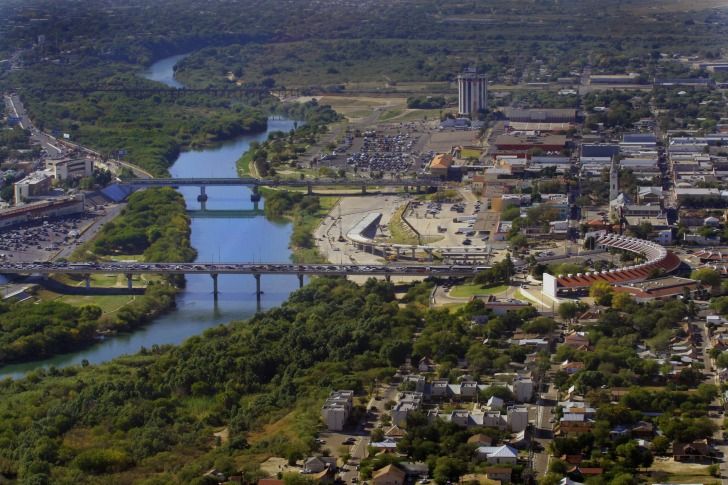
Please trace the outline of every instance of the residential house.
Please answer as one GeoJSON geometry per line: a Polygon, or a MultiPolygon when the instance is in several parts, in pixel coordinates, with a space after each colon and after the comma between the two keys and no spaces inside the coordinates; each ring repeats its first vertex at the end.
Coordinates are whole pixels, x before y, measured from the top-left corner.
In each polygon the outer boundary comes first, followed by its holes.
{"type": "Polygon", "coordinates": [[[508,445],[502,445],[500,446],[483,446],[476,449],[476,457],[481,460],[491,464],[507,464],[511,465],[516,464],[518,456],[518,451],[514,448],[508,445]]]}
{"type": "Polygon", "coordinates": [[[584,370],[585,366],[583,362],[573,362],[566,360],[560,366],[561,370],[567,374],[572,375],[582,370],[584,370]]]}
{"type": "Polygon", "coordinates": [[[473,444],[479,446],[492,446],[493,438],[487,435],[479,433],[470,437],[467,441],[468,444],[473,444]]]}
{"type": "Polygon", "coordinates": [[[390,464],[374,472],[371,481],[373,485],[404,485],[406,475],[404,471],[395,464],[390,464]]]}
{"type": "Polygon", "coordinates": [[[406,426],[407,417],[411,413],[420,409],[423,398],[423,394],[415,391],[413,392],[404,392],[400,393],[398,401],[390,412],[393,424],[401,427],[406,426]]]}
{"type": "Polygon", "coordinates": [[[336,458],[333,457],[319,456],[308,457],[305,461],[304,459],[303,470],[304,473],[319,473],[325,470],[331,469],[336,472],[337,467],[336,462],[336,458]]]}
{"type": "Polygon", "coordinates": [[[588,350],[589,346],[589,341],[587,336],[585,332],[574,332],[564,337],[564,345],[579,350],[588,350]]]}
{"type": "Polygon", "coordinates": [[[419,371],[422,372],[431,372],[435,370],[435,364],[430,358],[425,356],[420,359],[418,366],[419,371]]]}
{"type": "Polygon", "coordinates": [[[702,440],[697,440],[690,443],[673,443],[673,457],[675,461],[684,462],[702,462],[707,461],[710,457],[710,451],[707,439],[702,440]]]}
{"type": "Polygon", "coordinates": [[[510,483],[512,473],[512,469],[508,467],[487,467],[485,470],[487,478],[493,480],[499,481],[502,483],[510,483]]]}

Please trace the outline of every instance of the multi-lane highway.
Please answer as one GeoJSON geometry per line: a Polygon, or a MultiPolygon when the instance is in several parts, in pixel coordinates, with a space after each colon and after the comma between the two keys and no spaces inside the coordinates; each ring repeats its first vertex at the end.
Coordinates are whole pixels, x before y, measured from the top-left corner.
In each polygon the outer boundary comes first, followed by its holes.
{"type": "Polygon", "coordinates": [[[149,263],[127,262],[103,262],[99,263],[87,262],[80,263],[50,262],[20,263],[4,262],[0,264],[0,274],[52,274],[61,273],[86,275],[100,273],[116,273],[129,275],[150,273],[165,274],[249,274],[256,275],[271,274],[294,275],[339,275],[346,276],[355,275],[388,276],[445,276],[464,277],[471,276],[488,268],[488,266],[448,265],[414,265],[392,264],[388,265],[324,264],[254,263],[149,263]]]}

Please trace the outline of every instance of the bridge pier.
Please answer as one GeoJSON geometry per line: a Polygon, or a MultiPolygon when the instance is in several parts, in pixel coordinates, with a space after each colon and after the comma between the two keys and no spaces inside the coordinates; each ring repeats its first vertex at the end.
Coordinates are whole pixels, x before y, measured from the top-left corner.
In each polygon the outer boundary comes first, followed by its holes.
{"type": "Polygon", "coordinates": [[[412,248],[412,260],[415,260],[416,258],[416,249],[414,248],[412,248]]]}
{"type": "Polygon", "coordinates": [[[90,275],[84,275],[85,285],[86,289],[91,288],[91,282],[90,275]]]}
{"type": "Polygon", "coordinates": [[[298,274],[297,277],[298,277],[299,285],[299,289],[303,287],[304,285],[304,275],[302,274],[298,274]]]}
{"type": "Polygon", "coordinates": [[[251,194],[250,199],[254,206],[254,210],[258,211],[259,207],[259,203],[261,199],[261,195],[259,191],[259,189],[257,185],[253,185],[252,193],[251,194]]]}
{"type": "Polygon", "coordinates": [[[385,280],[386,282],[390,282],[391,280],[391,276],[390,274],[386,274],[385,276],[385,280]]]}
{"type": "Polygon", "coordinates": [[[132,290],[133,288],[132,274],[126,274],[127,280],[127,286],[128,290],[132,290]]]}
{"type": "Polygon", "coordinates": [[[218,296],[218,274],[216,273],[211,273],[211,275],[213,282],[213,291],[214,299],[217,300],[218,296]]]}
{"type": "Polygon", "coordinates": [[[206,193],[206,187],[203,185],[201,185],[200,188],[200,193],[197,198],[197,199],[199,202],[203,202],[208,200],[208,197],[206,193]]]}
{"type": "Polygon", "coordinates": [[[256,300],[258,304],[258,307],[260,307],[261,297],[261,275],[257,273],[253,275],[256,281],[256,300]]]}
{"type": "Polygon", "coordinates": [[[366,195],[367,191],[365,190],[367,190],[366,185],[362,185],[361,190],[362,195],[366,195]]]}
{"type": "Polygon", "coordinates": [[[307,186],[307,195],[313,195],[313,187],[311,183],[308,183],[307,186]]]}

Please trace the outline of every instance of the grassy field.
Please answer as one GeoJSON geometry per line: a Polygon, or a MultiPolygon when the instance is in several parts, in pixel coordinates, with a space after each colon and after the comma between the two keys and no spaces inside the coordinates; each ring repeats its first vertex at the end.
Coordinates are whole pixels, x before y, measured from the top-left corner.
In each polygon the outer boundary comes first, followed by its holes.
{"type": "Polygon", "coordinates": [[[76,306],[91,305],[96,305],[100,307],[105,314],[114,313],[127,304],[136,298],[132,295],[92,295],[88,296],[74,295],[64,295],[46,290],[41,290],[36,294],[41,300],[48,301],[59,301],[76,306]]]}
{"type": "Polygon", "coordinates": [[[393,215],[388,224],[390,232],[390,242],[397,244],[419,244],[420,242],[417,236],[407,224],[402,220],[402,216],[405,209],[406,205],[402,205],[393,215]]]}
{"type": "Polygon", "coordinates": [[[720,483],[720,479],[712,477],[709,473],[707,465],[688,463],[681,463],[671,460],[656,460],[649,470],[649,476],[644,477],[648,483],[699,483],[703,484],[714,483],[720,483]]]}
{"type": "Polygon", "coordinates": [[[469,297],[483,295],[491,295],[504,292],[509,288],[505,285],[501,285],[490,287],[486,287],[479,284],[471,283],[453,287],[449,294],[451,297],[469,297]]]}
{"type": "Polygon", "coordinates": [[[461,152],[461,158],[478,158],[481,156],[482,152],[479,150],[467,149],[463,149],[461,152]]]}
{"type": "MultiPolygon", "coordinates": [[[[293,222],[307,232],[312,234],[316,229],[322,220],[331,210],[335,206],[339,199],[338,197],[326,196],[319,196],[320,208],[317,214],[303,217],[295,218],[293,222]]],[[[292,258],[294,262],[301,263],[311,263],[326,262],[319,252],[317,247],[311,248],[296,248],[293,252],[292,258]]]]}

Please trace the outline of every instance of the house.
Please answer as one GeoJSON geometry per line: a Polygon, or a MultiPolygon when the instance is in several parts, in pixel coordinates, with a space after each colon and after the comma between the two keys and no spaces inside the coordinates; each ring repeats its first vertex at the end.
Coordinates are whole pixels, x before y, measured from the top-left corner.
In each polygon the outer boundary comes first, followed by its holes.
{"type": "Polygon", "coordinates": [[[603,468],[593,467],[581,467],[577,465],[567,471],[568,475],[575,478],[585,478],[602,475],[604,471],[603,468]]]}
{"type": "Polygon", "coordinates": [[[336,478],[336,474],[334,470],[330,468],[325,469],[320,472],[310,475],[308,478],[317,483],[333,484],[336,478]]]}
{"type": "Polygon", "coordinates": [[[413,482],[417,480],[424,479],[428,478],[429,474],[429,468],[427,464],[423,462],[402,462],[398,465],[405,473],[407,482],[413,482]]]}
{"type": "Polygon", "coordinates": [[[319,473],[327,469],[331,469],[335,472],[337,467],[336,462],[336,458],[332,457],[318,456],[308,457],[305,461],[304,459],[303,472],[306,473],[319,473]]]}
{"type": "Polygon", "coordinates": [[[452,156],[448,154],[438,154],[433,157],[430,163],[430,171],[432,175],[437,176],[442,176],[446,177],[449,169],[452,164],[453,160],[452,156]]]}
{"type": "Polygon", "coordinates": [[[435,370],[435,365],[433,361],[428,357],[422,357],[419,362],[418,367],[419,371],[422,372],[430,372],[435,370]]]}
{"type": "Polygon", "coordinates": [[[421,408],[423,398],[423,394],[419,392],[403,392],[399,394],[399,399],[395,406],[391,409],[390,413],[393,424],[401,427],[406,425],[407,416],[411,413],[421,408]]]}
{"type": "Polygon", "coordinates": [[[587,336],[585,332],[574,332],[564,337],[564,345],[579,350],[585,350],[589,348],[589,341],[587,336]]]}
{"type": "Polygon", "coordinates": [[[491,464],[515,464],[517,461],[518,453],[516,449],[508,445],[503,445],[501,446],[483,446],[476,449],[476,457],[479,459],[491,464]]]}
{"type": "Polygon", "coordinates": [[[583,460],[584,458],[582,454],[571,454],[569,455],[562,455],[560,459],[567,464],[575,466],[580,464],[583,460]]]}
{"type": "Polygon", "coordinates": [[[507,412],[507,420],[508,428],[513,432],[517,432],[524,431],[528,425],[528,408],[524,405],[517,405],[508,407],[507,412]]]}
{"type": "Polygon", "coordinates": [[[487,405],[489,409],[494,410],[499,410],[503,407],[504,403],[504,400],[496,396],[491,396],[487,402],[487,405]]]}
{"type": "Polygon", "coordinates": [[[487,478],[493,480],[499,481],[502,483],[510,483],[512,473],[512,469],[508,467],[487,467],[485,470],[487,478]]]}
{"type": "Polygon", "coordinates": [[[530,440],[525,429],[523,431],[517,432],[513,438],[507,443],[517,449],[523,449],[527,448],[530,444],[530,440]]]}
{"type": "Polygon", "coordinates": [[[650,440],[654,435],[654,426],[651,422],[640,421],[631,429],[631,434],[634,438],[638,438],[650,440]]]}
{"type": "Polygon", "coordinates": [[[492,446],[493,438],[487,435],[479,433],[470,437],[467,441],[468,444],[473,444],[479,446],[492,446]]]}
{"type": "Polygon", "coordinates": [[[684,462],[702,462],[708,460],[710,456],[710,451],[707,439],[702,440],[698,440],[691,443],[673,443],[673,457],[675,461],[684,462]]]}
{"type": "Polygon", "coordinates": [[[406,475],[404,471],[396,465],[390,464],[374,472],[371,481],[373,485],[404,485],[406,475]]]}
{"type": "Polygon", "coordinates": [[[259,479],[257,483],[257,485],[284,485],[285,482],[282,480],[270,478],[267,478],[263,479],[259,479]]]}
{"type": "Polygon", "coordinates": [[[389,439],[398,440],[402,438],[406,435],[406,432],[397,425],[392,425],[384,431],[384,436],[389,439]]]}
{"type": "Polygon", "coordinates": [[[567,374],[572,375],[582,370],[584,370],[585,366],[583,362],[571,362],[567,360],[560,365],[561,370],[567,374]]]}

